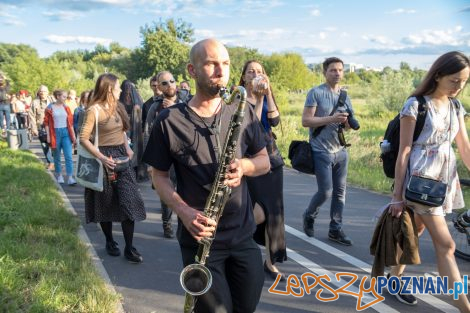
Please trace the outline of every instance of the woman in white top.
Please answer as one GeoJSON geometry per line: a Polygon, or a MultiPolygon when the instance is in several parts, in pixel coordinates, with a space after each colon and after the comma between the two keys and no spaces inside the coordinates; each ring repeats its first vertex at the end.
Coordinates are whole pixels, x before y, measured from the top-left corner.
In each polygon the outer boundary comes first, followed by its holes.
{"type": "Polygon", "coordinates": [[[73,116],[69,107],[65,103],[67,96],[67,91],[58,89],[53,94],[57,101],[48,105],[45,111],[44,123],[47,134],[47,142],[53,150],[54,163],[56,178],[59,183],[64,183],[64,179],[61,170],[61,149],[64,155],[66,168],[66,174],[68,177],[68,184],[73,186],[76,182],[72,175],[73,175],[73,169],[72,148],[75,143],[75,136],[73,128],[73,116]]]}
{"type": "MultiPolygon", "coordinates": [[[[389,211],[393,216],[399,218],[405,206],[410,207],[414,213],[414,219],[420,235],[426,227],[430,235],[434,246],[439,274],[443,277],[448,277],[449,288],[462,281],[461,276],[454,256],[455,244],[449,232],[444,216],[456,209],[464,207],[463,199],[457,173],[456,158],[451,145],[455,141],[464,165],[470,169],[470,144],[464,120],[465,110],[458,100],[454,99],[462,91],[470,75],[470,60],[465,54],[454,51],[440,56],[434,63],[422,81],[405,104],[401,112],[400,123],[400,143],[398,156],[396,164],[393,196],[389,211]],[[442,206],[434,207],[421,204],[404,199],[404,192],[411,175],[415,175],[441,181],[447,184],[447,191],[445,201],[442,206]],[[412,142],[418,111],[417,96],[424,96],[427,102],[427,112],[423,129],[416,141],[412,142]]],[[[461,312],[470,312],[470,304],[465,294],[461,294],[455,302],[461,312]]],[[[395,296],[400,301],[406,304],[414,305],[417,301],[413,295],[399,291],[395,296]]],[[[399,265],[391,268],[390,276],[401,276],[404,270],[405,265],[399,265]]]]}

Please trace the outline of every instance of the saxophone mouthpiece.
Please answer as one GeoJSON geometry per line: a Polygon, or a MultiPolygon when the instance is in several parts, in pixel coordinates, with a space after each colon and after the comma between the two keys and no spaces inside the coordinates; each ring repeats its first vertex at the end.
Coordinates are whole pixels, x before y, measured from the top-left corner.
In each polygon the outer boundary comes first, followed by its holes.
{"type": "Polygon", "coordinates": [[[226,87],[221,87],[219,90],[219,96],[223,98],[226,93],[228,92],[226,87]]]}

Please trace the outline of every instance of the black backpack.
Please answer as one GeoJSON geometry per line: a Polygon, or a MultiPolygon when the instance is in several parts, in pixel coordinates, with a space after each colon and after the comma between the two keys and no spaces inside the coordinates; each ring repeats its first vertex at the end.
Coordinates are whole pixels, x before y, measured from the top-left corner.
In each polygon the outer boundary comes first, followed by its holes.
{"type": "MultiPolygon", "coordinates": [[[[384,137],[384,141],[380,143],[382,152],[380,156],[382,162],[384,174],[390,178],[395,178],[395,166],[398,155],[400,142],[400,114],[397,114],[388,124],[384,137]]],[[[422,96],[416,96],[418,103],[418,113],[413,138],[413,142],[417,140],[424,126],[427,113],[426,99],[422,96]]],[[[459,103],[453,99],[450,99],[457,111],[457,116],[459,111],[459,103]]]]}

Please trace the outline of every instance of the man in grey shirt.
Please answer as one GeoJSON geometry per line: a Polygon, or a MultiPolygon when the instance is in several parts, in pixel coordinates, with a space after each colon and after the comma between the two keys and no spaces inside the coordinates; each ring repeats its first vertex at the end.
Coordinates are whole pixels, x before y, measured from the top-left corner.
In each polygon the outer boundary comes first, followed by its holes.
{"type": "Polygon", "coordinates": [[[345,203],[347,170],[348,164],[348,152],[339,140],[338,133],[340,127],[349,128],[347,108],[352,112],[350,99],[346,95],[345,104],[336,107],[341,89],[339,84],[343,77],[343,61],[338,58],[332,57],[326,59],[323,64],[323,73],[327,82],[309,90],[306,100],[302,117],[302,125],[309,128],[310,142],[312,146],[318,190],[311,200],[303,215],[303,229],[308,237],[314,237],[314,221],[319,212],[319,207],[331,197],[330,220],[328,238],[343,245],[351,245],[353,241],[342,231],[342,216],[345,203]]]}

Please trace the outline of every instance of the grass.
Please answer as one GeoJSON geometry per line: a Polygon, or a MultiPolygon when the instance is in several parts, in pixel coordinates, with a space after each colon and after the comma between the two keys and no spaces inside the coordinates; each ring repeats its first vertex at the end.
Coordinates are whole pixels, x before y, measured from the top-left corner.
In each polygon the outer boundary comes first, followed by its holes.
{"type": "Polygon", "coordinates": [[[0,141],[0,312],[104,312],[114,312],[119,297],[109,291],[95,269],[85,247],[80,241],[77,235],[79,220],[65,210],[63,202],[53,182],[41,163],[31,153],[23,151],[14,151],[7,149],[5,142],[0,141]]]}
{"type": "MultiPolygon", "coordinates": [[[[350,131],[346,132],[346,141],[352,145],[348,149],[350,158],[348,172],[348,183],[355,186],[364,188],[389,195],[391,187],[393,181],[385,176],[382,169],[382,165],[379,157],[380,153],[379,143],[383,139],[383,135],[389,122],[397,112],[391,112],[384,110],[378,114],[377,109],[372,107],[372,103],[374,103],[371,99],[353,98],[352,101],[356,117],[360,122],[361,128],[357,131],[350,131]]],[[[306,94],[290,94],[288,98],[288,103],[280,106],[280,110],[282,115],[281,127],[274,129],[278,138],[277,142],[282,154],[285,158],[286,164],[290,165],[290,160],[287,159],[289,143],[293,140],[308,140],[308,130],[301,125],[301,118],[306,94]]],[[[458,171],[461,178],[470,178],[470,173],[459,159],[458,166],[458,171]]],[[[466,93],[460,98],[469,113],[470,101],[470,92],[466,90],[466,93]]],[[[464,188],[464,196],[466,204],[470,204],[470,188],[464,188]]],[[[470,129],[470,119],[466,120],[467,129],[470,129]]]]}

